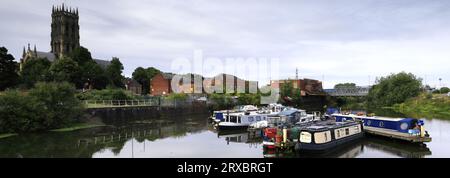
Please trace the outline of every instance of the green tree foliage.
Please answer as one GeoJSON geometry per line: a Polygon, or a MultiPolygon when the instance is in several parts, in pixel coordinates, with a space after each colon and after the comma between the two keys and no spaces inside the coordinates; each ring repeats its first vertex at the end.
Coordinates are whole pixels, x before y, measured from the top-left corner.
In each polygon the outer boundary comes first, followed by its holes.
{"type": "Polygon", "coordinates": [[[150,80],[156,75],[160,73],[161,73],[161,71],[153,67],[148,67],[150,68],[145,69],[141,67],[137,67],[139,68],[136,68],[132,75],[133,79],[135,80],[142,85],[142,94],[148,94],[150,90],[150,80]]]}
{"type": "Polygon", "coordinates": [[[171,93],[171,94],[166,97],[166,98],[170,100],[183,101],[187,99],[188,97],[188,95],[184,93],[171,93]]]}
{"type": "Polygon", "coordinates": [[[76,88],[87,88],[90,86],[96,89],[104,89],[107,85],[111,84],[110,79],[108,75],[106,70],[104,69],[94,61],[89,50],[86,48],[82,46],[75,48],[69,56],[74,61],[76,62],[80,69],[75,75],[74,80],[70,80],[76,85],[76,88]]]}
{"type": "Polygon", "coordinates": [[[0,95],[0,133],[11,133],[29,131],[34,131],[41,127],[40,126],[39,121],[41,120],[40,113],[38,105],[31,97],[22,94],[17,91],[13,90],[9,90],[0,95]],[[30,113],[33,111],[38,111],[39,113],[30,113]]]}
{"type": "Polygon", "coordinates": [[[446,87],[442,87],[440,90],[441,95],[442,94],[445,94],[450,92],[450,88],[446,87]]]}
{"type": "Polygon", "coordinates": [[[209,94],[208,98],[213,102],[212,108],[210,109],[215,110],[227,109],[229,108],[235,104],[233,101],[232,95],[228,94],[224,94],[218,93],[220,94],[213,93],[215,94],[209,94]]]}
{"type": "Polygon", "coordinates": [[[93,61],[91,54],[87,48],[81,46],[76,48],[75,48],[69,56],[72,59],[76,62],[81,66],[86,63],[89,62],[93,61]]]}
{"type": "Polygon", "coordinates": [[[406,99],[420,95],[422,83],[421,79],[410,73],[401,72],[397,74],[392,74],[386,77],[382,77],[378,80],[376,85],[372,86],[367,97],[368,108],[391,106],[395,104],[404,102],[406,99]]]}
{"type": "Polygon", "coordinates": [[[238,99],[238,105],[259,105],[260,103],[260,96],[262,95],[258,94],[243,93],[239,93],[238,95],[237,93],[238,99]]]}
{"type": "Polygon", "coordinates": [[[75,98],[75,88],[70,84],[66,82],[62,83],[37,83],[35,88],[31,89],[28,94],[13,90],[8,91],[0,95],[0,122],[0,133],[28,132],[39,131],[63,127],[67,126],[71,123],[77,121],[82,112],[82,106],[79,100],[75,98]]]}
{"type": "Polygon", "coordinates": [[[77,95],[77,98],[81,100],[126,100],[139,99],[143,99],[141,98],[136,96],[131,93],[131,92],[116,88],[106,88],[108,89],[98,90],[92,90],[87,92],[81,93],[77,95]]]}
{"type": "Polygon", "coordinates": [[[51,62],[46,58],[39,58],[37,59],[29,60],[23,64],[21,74],[21,82],[26,88],[30,88],[34,86],[36,82],[45,81],[49,81],[50,79],[49,69],[51,65],[51,62]]]}
{"type": "Polygon", "coordinates": [[[356,84],[354,83],[338,83],[340,84],[336,84],[334,87],[335,89],[342,88],[356,88],[356,84]]]}
{"type": "Polygon", "coordinates": [[[89,87],[85,85],[91,85],[95,89],[104,89],[109,84],[109,80],[107,74],[106,76],[105,70],[98,65],[98,64],[93,61],[90,61],[85,63],[80,67],[80,71],[76,73],[75,83],[77,88],[85,88],[89,87]]]}
{"type": "Polygon", "coordinates": [[[60,83],[43,83],[41,82],[36,84],[34,88],[29,91],[29,96],[33,98],[37,102],[44,107],[40,110],[41,114],[40,116],[46,119],[40,124],[43,124],[43,129],[47,129],[60,128],[68,125],[74,122],[78,119],[81,114],[83,108],[81,103],[75,96],[76,91],[74,86],[66,82],[60,83]]]}
{"type": "Polygon", "coordinates": [[[0,90],[5,90],[5,89],[16,85],[19,77],[17,73],[19,68],[17,62],[14,61],[14,57],[10,54],[8,54],[8,50],[4,47],[0,47],[0,90]]]}
{"type": "Polygon", "coordinates": [[[141,67],[139,67],[135,69],[135,70],[132,74],[132,78],[138,82],[142,87],[142,94],[148,94],[149,92],[149,82],[150,78],[149,78],[145,69],[141,67]]]}
{"type": "Polygon", "coordinates": [[[124,68],[123,64],[120,62],[119,58],[115,57],[113,57],[113,58],[110,65],[106,68],[106,74],[112,86],[120,88],[124,88],[125,87],[123,82],[124,78],[122,74],[122,72],[124,68]]]}
{"type": "Polygon", "coordinates": [[[62,82],[67,81],[73,83],[77,83],[78,78],[77,74],[79,73],[80,69],[77,63],[70,58],[68,57],[61,57],[63,58],[57,60],[51,65],[50,70],[50,74],[53,80],[58,82],[62,82]]]}
{"type": "Polygon", "coordinates": [[[293,85],[291,81],[288,81],[288,82],[281,84],[280,85],[280,95],[282,98],[287,97],[292,97],[293,91],[294,90],[293,85]]]}

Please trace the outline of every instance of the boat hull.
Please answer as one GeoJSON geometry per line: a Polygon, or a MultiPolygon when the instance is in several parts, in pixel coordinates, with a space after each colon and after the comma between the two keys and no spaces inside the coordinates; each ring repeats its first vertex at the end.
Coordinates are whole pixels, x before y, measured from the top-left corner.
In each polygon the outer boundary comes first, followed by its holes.
{"type": "Polygon", "coordinates": [[[236,124],[227,124],[222,122],[218,124],[217,128],[220,130],[246,130],[249,126],[250,125],[236,124]]]}
{"type": "Polygon", "coordinates": [[[329,150],[340,146],[345,145],[352,142],[357,140],[363,137],[364,135],[362,131],[361,133],[360,133],[353,135],[340,139],[331,141],[331,142],[320,144],[310,144],[297,142],[295,146],[295,150],[300,151],[308,151],[319,152],[329,150]]]}

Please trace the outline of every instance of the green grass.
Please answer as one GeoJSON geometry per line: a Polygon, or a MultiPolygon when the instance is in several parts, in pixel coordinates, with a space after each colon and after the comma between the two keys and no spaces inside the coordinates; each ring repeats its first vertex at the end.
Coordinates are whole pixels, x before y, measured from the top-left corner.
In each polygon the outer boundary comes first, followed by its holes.
{"type": "Polygon", "coordinates": [[[90,128],[106,126],[107,125],[101,124],[95,124],[81,123],[77,123],[79,124],[75,124],[69,127],[57,129],[50,130],[50,131],[59,132],[68,132],[78,130],[90,128]]]}
{"type": "Polygon", "coordinates": [[[14,133],[7,133],[3,134],[0,134],[0,139],[6,138],[9,137],[15,136],[18,134],[14,133]]]}
{"type": "Polygon", "coordinates": [[[403,103],[394,105],[393,109],[398,112],[402,113],[415,118],[419,118],[423,117],[428,118],[433,118],[446,119],[450,120],[450,97],[441,95],[439,94],[435,94],[431,96],[426,94],[423,94],[417,97],[409,99],[403,103]]]}

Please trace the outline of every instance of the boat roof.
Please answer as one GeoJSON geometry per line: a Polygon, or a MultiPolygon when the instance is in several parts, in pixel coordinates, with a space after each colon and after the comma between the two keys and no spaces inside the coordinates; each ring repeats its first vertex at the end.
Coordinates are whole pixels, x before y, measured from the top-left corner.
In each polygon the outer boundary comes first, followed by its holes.
{"type": "Polygon", "coordinates": [[[300,130],[304,131],[325,131],[331,129],[339,128],[349,126],[356,125],[359,123],[357,122],[350,121],[348,122],[329,122],[317,123],[313,125],[305,127],[300,130]]]}
{"type": "Polygon", "coordinates": [[[347,115],[341,114],[332,114],[332,116],[337,116],[350,117],[364,119],[373,119],[377,120],[394,121],[400,121],[406,119],[410,119],[408,118],[397,118],[383,117],[375,116],[371,117],[367,116],[360,116],[352,114],[347,115]]]}
{"type": "Polygon", "coordinates": [[[285,116],[290,115],[297,112],[301,112],[305,110],[291,109],[286,109],[288,110],[284,110],[277,114],[280,115],[285,116]]]}

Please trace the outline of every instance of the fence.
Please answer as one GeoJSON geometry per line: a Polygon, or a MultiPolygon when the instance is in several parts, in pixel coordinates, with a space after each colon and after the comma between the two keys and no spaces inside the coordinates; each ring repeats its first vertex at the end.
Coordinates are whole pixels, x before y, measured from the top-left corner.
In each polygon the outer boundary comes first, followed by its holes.
{"type": "Polygon", "coordinates": [[[197,102],[199,101],[191,100],[180,100],[161,98],[151,98],[153,99],[137,100],[85,100],[83,101],[86,107],[89,108],[100,108],[121,107],[137,107],[141,106],[170,107],[179,107],[193,104],[193,102],[197,102]]]}

